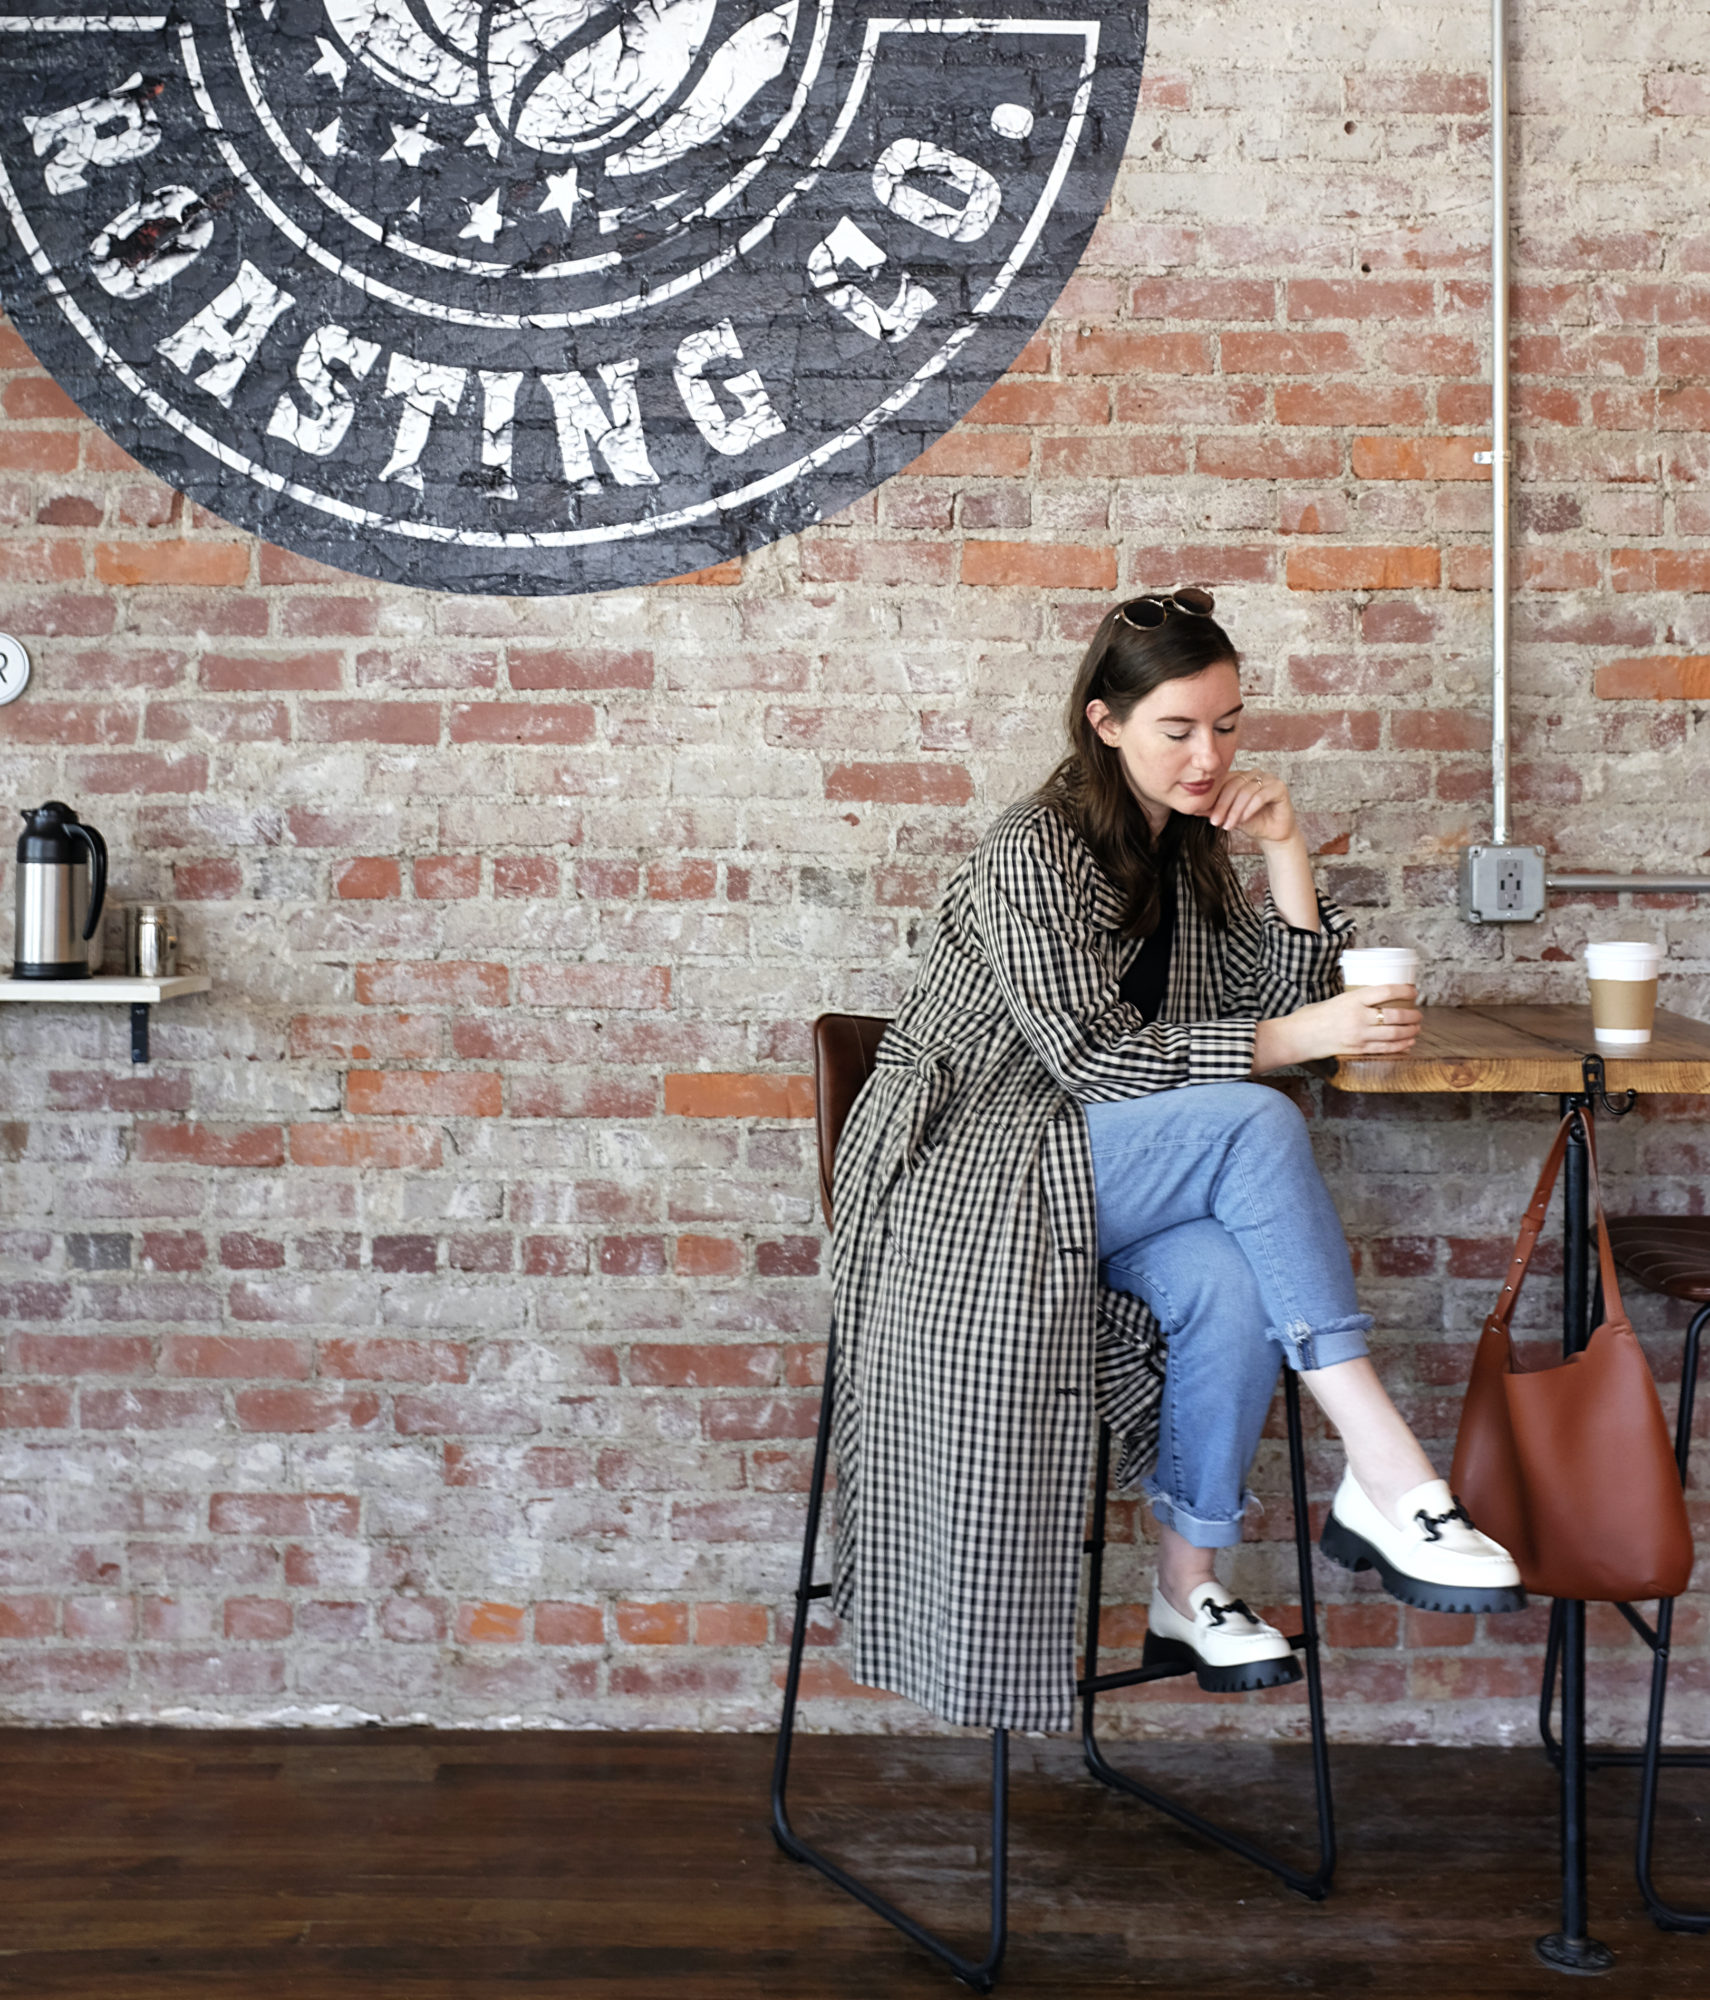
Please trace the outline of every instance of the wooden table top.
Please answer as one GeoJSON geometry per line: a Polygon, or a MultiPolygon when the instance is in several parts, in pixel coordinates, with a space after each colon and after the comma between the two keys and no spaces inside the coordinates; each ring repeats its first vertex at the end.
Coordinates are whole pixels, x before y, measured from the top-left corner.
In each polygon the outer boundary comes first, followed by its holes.
{"type": "MultiPolygon", "coordinates": [[[[1425,1008],[1420,1036],[1406,1057],[1336,1058],[1328,1079],[1338,1090],[1389,1093],[1444,1092],[1570,1092],[1582,1089],[1582,1056],[1595,1050],[1589,1005],[1492,1004],[1425,1008]]],[[[1649,1048],[1636,1058],[1605,1057],[1608,1089],[1681,1094],[1710,1093],[1710,1025],[1659,1008],[1649,1048]]]]}

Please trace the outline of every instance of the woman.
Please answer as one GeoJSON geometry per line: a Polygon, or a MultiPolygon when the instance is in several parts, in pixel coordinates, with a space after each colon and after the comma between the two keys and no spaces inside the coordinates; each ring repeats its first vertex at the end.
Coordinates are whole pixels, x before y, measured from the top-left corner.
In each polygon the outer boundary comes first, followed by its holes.
{"type": "Polygon", "coordinates": [[[1315,893],[1307,850],[1283,782],[1233,765],[1242,714],[1238,655],[1201,590],[1115,606],[1095,633],[1069,699],[1070,753],[1036,794],[1002,815],[951,880],[919,979],[885,1038],[838,1148],[833,1256],[840,1486],[836,1604],[853,1626],[856,1674],[967,1725],[1059,1729],[1072,1726],[1076,1605],[1093,1405],[1124,1438],[1123,1484],[1143,1478],[1161,1533],[1146,1657],[1190,1664],[1208,1689],[1254,1689],[1298,1676],[1287,1641],[1217,1583],[1214,1550],[1239,1540],[1247,1474],[1283,1359],[1296,1369],[1342,1437],[1349,1460],[1322,1544],[1344,1566],[1376,1569],[1394,1596],[1425,1608],[1504,1610],[1524,1603],[1513,1562],[1467,1521],[1396,1411],[1371,1367],[1344,1239],[1295,1106],[1253,1077],[1331,1053],[1404,1053],[1419,1030],[1411,987],[1339,991],[1338,959],[1352,924],[1315,893]],[[1259,842],[1269,884],[1262,913],[1241,896],[1225,848],[1236,826],[1259,842]]]}

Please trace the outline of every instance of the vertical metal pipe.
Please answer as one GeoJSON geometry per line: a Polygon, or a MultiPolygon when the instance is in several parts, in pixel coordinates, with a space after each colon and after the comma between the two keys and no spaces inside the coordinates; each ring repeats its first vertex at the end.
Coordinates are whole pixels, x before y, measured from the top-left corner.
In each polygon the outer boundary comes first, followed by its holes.
{"type": "Polygon", "coordinates": [[[1492,176],[1491,303],[1492,411],[1491,464],[1493,494],[1492,573],[1492,842],[1499,847],[1509,842],[1509,664],[1510,618],[1509,377],[1510,323],[1507,0],[1492,0],[1491,115],[1492,176]]]}

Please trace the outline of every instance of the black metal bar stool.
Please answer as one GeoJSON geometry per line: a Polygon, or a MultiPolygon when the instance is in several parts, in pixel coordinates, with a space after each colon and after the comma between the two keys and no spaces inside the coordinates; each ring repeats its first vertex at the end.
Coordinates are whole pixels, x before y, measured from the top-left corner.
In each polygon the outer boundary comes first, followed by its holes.
{"type": "MultiPolygon", "coordinates": [[[[1710,1218],[1641,1216],[1609,1219],[1609,1233],[1616,1261],[1623,1274],[1645,1289],[1697,1305],[1685,1338],[1675,1437],[1676,1460],[1683,1486],[1687,1480],[1696,1385],[1703,1327],[1710,1322],[1710,1218]]],[[[1588,1766],[1638,1767],[1641,1773],[1635,1875],[1645,1903],[1660,1929],[1710,1932],[1710,1912],[1684,1911],[1668,1903],[1655,1889],[1653,1877],[1654,1827],[1660,1771],[1665,1768],[1710,1768],[1710,1750],[1662,1748],[1662,1734],[1669,1668],[1674,1599],[1659,1600],[1654,1626],[1626,1602],[1615,1607],[1652,1652],[1652,1676],[1646,1735],[1641,1749],[1593,1750],[1587,1756],[1588,1766]]],[[[1560,1749],[1551,1726],[1561,1644],[1561,1605],[1553,1606],[1546,1650],[1540,1708],[1540,1731],[1552,1762],[1560,1762],[1560,1749]]],[[[1600,1300],[1593,1308],[1593,1320],[1601,1316],[1600,1300]]]]}
{"type": "MultiPolygon", "coordinates": [[[[1101,1675],[1097,1671],[1111,1432],[1100,1424],[1091,1532],[1082,1547],[1090,1562],[1085,1672],[1076,1689],[1082,1704],[1082,1742],[1087,1767],[1101,1782],[1157,1808],[1201,1836],[1273,1873],[1288,1886],[1315,1901],[1328,1894],[1336,1857],[1298,1386],[1291,1370],[1283,1370],[1302,1628],[1289,1642],[1302,1656],[1308,1703],[1318,1831],[1318,1854],[1311,1868],[1295,1867],[1238,1833],[1222,1827],[1111,1766],[1095,1736],[1095,1703],[1100,1694],[1193,1671],[1174,1662],[1101,1675]]],[[[807,1628],[813,1602],[829,1597],[832,1586],[813,1580],[834,1410],[834,1351],[829,1339],[772,1790],[773,1835],[785,1853],[810,1866],[929,1951],[974,1989],[988,1992],[996,1982],[1007,1939],[1008,1732],[992,1731],[990,1916],[986,1950],[978,1960],[960,1952],[796,1834],[789,1820],[786,1794],[807,1628]]],[[[823,1209],[830,1220],[833,1164],[838,1136],[860,1089],[870,1075],[885,1019],[825,1014],[814,1023],[816,1128],[823,1209]]]]}

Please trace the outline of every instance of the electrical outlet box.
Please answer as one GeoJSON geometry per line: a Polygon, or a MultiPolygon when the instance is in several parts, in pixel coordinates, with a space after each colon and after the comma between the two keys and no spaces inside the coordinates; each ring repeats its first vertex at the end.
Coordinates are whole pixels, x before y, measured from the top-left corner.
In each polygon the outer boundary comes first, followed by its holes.
{"type": "Polygon", "coordinates": [[[1545,859],[1540,849],[1516,845],[1481,845],[1462,849],[1459,879],[1459,914],[1472,923],[1534,921],[1543,915],[1546,899],[1545,859]]]}

